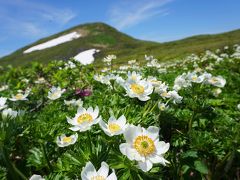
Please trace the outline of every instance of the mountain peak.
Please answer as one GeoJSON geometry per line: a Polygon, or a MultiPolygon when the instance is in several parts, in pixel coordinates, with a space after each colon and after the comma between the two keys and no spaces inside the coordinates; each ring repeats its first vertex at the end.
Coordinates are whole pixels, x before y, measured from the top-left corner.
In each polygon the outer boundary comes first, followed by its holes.
{"type": "Polygon", "coordinates": [[[52,60],[67,60],[76,56],[85,51],[90,50],[98,52],[94,60],[95,65],[100,65],[102,61],[99,61],[109,54],[114,54],[118,56],[118,64],[122,64],[128,60],[135,59],[143,59],[145,54],[151,54],[160,59],[169,59],[182,57],[188,54],[201,52],[208,49],[214,49],[222,47],[225,45],[230,45],[240,43],[240,30],[237,30],[225,33],[215,35],[197,36],[176,41],[164,43],[160,43],[140,40],[134,38],[121,32],[107,24],[100,22],[95,22],[93,23],[89,23],[78,25],[64,31],[39,40],[27,46],[22,48],[11,54],[0,59],[0,65],[6,65],[11,64],[15,66],[22,65],[35,61],[46,63],[52,60]]]}

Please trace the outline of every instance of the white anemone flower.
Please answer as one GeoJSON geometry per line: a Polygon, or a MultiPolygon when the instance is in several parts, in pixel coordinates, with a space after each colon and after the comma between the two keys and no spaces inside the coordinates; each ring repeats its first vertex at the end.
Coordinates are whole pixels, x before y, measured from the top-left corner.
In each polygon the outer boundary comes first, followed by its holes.
{"type": "Polygon", "coordinates": [[[38,78],[34,83],[39,84],[43,84],[47,81],[42,77],[38,78]]]}
{"type": "Polygon", "coordinates": [[[184,73],[181,75],[176,77],[175,81],[174,82],[174,89],[178,91],[179,90],[183,87],[185,88],[191,86],[191,82],[188,81],[186,77],[186,73],[184,73]]]}
{"type": "Polygon", "coordinates": [[[6,103],[7,99],[7,98],[4,97],[0,97],[0,110],[1,110],[7,107],[6,103]]]}
{"type": "Polygon", "coordinates": [[[221,88],[216,88],[212,90],[213,95],[216,97],[218,97],[220,93],[221,95],[222,91],[221,88]]]}
{"type": "Polygon", "coordinates": [[[114,170],[112,170],[113,172],[109,175],[108,176],[109,172],[109,165],[107,163],[103,162],[102,161],[101,166],[99,170],[97,172],[96,170],[92,163],[89,161],[83,169],[81,173],[81,176],[82,180],[117,180],[116,174],[115,174],[114,170]]]}
{"type": "Polygon", "coordinates": [[[65,91],[65,89],[61,89],[60,87],[52,87],[48,93],[48,98],[52,100],[55,100],[61,97],[62,93],[66,92],[65,91]]]}
{"type": "Polygon", "coordinates": [[[126,81],[130,83],[136,82],[141,80],[142,76],[134,71],[132,72],[129,71],[127,75],[128,77],[126,81]]]}
{"type": "Polygon", "coordinates": [[[66,100],[64,100],[64,103],[69,106],[71,105],[72,106],[76,106],[81,107],[83,105],[83,101],[81,99],[75,100],[77,99],[73,99],[68,101],[66,100]]]}
{"type": "Polygon", "coordinates": [[[142,127],[138,126],[131,125],[125,130],[124,135],[126,142],[119,145],[121,153],[125,155],[131,160],[136,160],[138,163],[139,168],[143,170],[145,172],[149,171],[152,167],[154,163],[161,163],[162,165],[166,165],[166,163],[170,163],[162,156],[169,150],[170,144],[163,141],[159,141],[159,128],[157,127],[151,126],[146,129],[142,127]]]}
{"type": "Polygon", "coordinates": [[[30,91],[27,90],[24,95],[22,92],[23,91],[19,91],[16,95],[12,95],[12,98],[8,98],[10,99],[8,100],[15,101],[23,100],[21,101],[28,100],[27,97],[29,95],[30,91]]]}
{"type": "Polygon", "coordinates": [[[41,175],[37,175],[35,174],[31,176],[29,180],[45,180],[41,175]]]}
{"type": "Polygon", "coordinates": [[[124,115],[121,116],[117,119],[113,116],[110,117],[107,123],[106,123],[102,120],[99,121],[99,124],[102,130],[109,136],[111,136],[123,134],[124,131],[127,126],[126,121],[126,119],[124,115]]]}
{"type": "Polygon", "coordinates": [[[67,117],[67,122],[72,125],[74,126],[70,128],[69,129],[73,131],[78,131],[82,132],[86,131],[90,129],[92,125],[97,124],[101,119],[101,117],[98,117],[99,113],[99,108],[97,107],[96,106],[95,110],[91,107],[90,107],[87,109],[80,107],[77,111],[77,113],[74,118],[71,119],[67,117]]]}
{"type": "Polygon", "coordinates": [[[204,79],[204,76],[198,76],[194,71],[193,73],[189,73],[187,76],[187,77],[191,82],[198,83],[202,83],[204,79]]]}
{"type": "Polygon", "coordinates": [[[214,86],[219,87],[221,88],[225,86],[226,82],[226,81],[223,77],[219,76],[215,77],[210,77],[212,78],[208,79],[208,83],[214,86]]]}
{"type": "Polygon", "coordinates": [[[8,89],[10,87],[8,85],[4,85],[0,87],[0,92],[8,89]]]}
{"type": "Polygon", "coordinates": [[[146,101],[150,99],[149,95],[153,92],[153,88],[152,84],[147,81],[143,80],[139,80],[141,81],[131,82],[132,83],[126,82],[124,85],[124,87],[128,96],[132,98],[137,98],[141,101],[146,101]]]}
{"type": "Polygon", "coordinates": [[[147,82],[148,81],[153,85],[151,86],[158,87],[162,85],[162,81],[157,80],[157,78],[152,76],[150,76],[147,78],[147,82]]]}
{"type": "Polygon", "coordinates": [[[172,99],[175,104],[177,103],[181,103],[183,98],[183,97],[179,95],[177,91],[169,91],[168,94],[169,94],[171,99],[172,99]]]}
{"type": "Polygon", "coordinates": [[[165,103],[158,102],[160,103],[158,103],[158,107],[161,111],[165,111],[168,107],[165,103]]]}
{"type": "Polygon", "coordinates": [[[6,109],[5,108],[2,112],[2,117],[5,118],[7,117],[14,118],[18,115],[18,112],[13,110],[10,108],[6,109]]]}
{"type": "Polygon", "coordinates": [[[60,136],[58,136],[56,142],[59,147],[65,147],[75,143],[77,141],[78,135],[77,133],[68,137],[64,134],[63,134],[60,136]]]}
{"type": "Polygon", "coordinates": [[[155,87],[155,92],[161,95],[162,93],[167,92],[168,87],[169,86],[164,83],[166,82],[164,82],[159,85],[160,86],[155,87]]]}
{"type": "Polygon", "coordinates": [[[237,105],[238,110],[240,110],[240,104],[237,105]]]}
{"type": "Polygon", "coordinates": [[[170,93],[166,91],[162,91],[162,93],[160,90],[160,96],[165,99],[166,98],[170,98],[171,96],[171,94],[170,93]]]}

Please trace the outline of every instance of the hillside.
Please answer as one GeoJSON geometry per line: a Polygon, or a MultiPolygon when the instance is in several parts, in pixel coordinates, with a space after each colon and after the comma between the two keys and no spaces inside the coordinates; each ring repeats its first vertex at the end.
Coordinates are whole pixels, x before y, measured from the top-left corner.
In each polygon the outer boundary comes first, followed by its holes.
{"type": "Polygon", "coordinates": [[[240,30],[233,31],[214,35],[203,35],[195,36],[181,40],[164,43],[160,43],[147,41],[138,40],[131,37],[118,31],[112,27],[103,23],[92,23],[90,24],[85,24],[77,26],[62,32],[40,40],[32,44],[22,48],[11,54],[0,59],[0,65],[4,66],[10,64],[14,66],[24,65],[33,61],[38,61],[43,63],[47,63],[52,60],[66,60],[75,56],[79,53],[86,50],[94,48],[100,50],[100,52],[96,54],[94,64],[97,66],[101,66],[101,59],[108,54],[116,54],[118,57],[118,62],[115,64],[122,64],[130,59],[142,59],[145,54],[151,54],[161,60],[167,60],[182,57],[188,54],[195,53],[200,53],[207,49],[215,49],[220,48],[226,45],[232,45],[240,42],[240,30]],[[49,48],[24,54],[23,52],[29,48],[48,41],[71,32],[79,32],[82,36],[77,39],[49,48]]]}

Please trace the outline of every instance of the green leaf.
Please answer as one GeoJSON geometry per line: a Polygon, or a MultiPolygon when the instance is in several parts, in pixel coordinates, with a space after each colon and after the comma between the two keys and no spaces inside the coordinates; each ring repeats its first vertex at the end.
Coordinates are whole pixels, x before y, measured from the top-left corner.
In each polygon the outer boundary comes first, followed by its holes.
{"type": "Polygon", "coordinates": [[[196,151],[188,151],[184,153],[183,152],[182,158],[186,158],[190,157],[197,158],[198,156],[196,151]]]}
{"type": "Polygon", "coordinates": [[[183,165],[182,168],[182,173],[184,174],[191,168],[187,165],[183,165]]]}
{"type": "Polygon", "coordinates": [[[208,169],[206,165],[201,161],[195,161],[194,164],[196,170],[203,174],[208,174],[208,169]]]}

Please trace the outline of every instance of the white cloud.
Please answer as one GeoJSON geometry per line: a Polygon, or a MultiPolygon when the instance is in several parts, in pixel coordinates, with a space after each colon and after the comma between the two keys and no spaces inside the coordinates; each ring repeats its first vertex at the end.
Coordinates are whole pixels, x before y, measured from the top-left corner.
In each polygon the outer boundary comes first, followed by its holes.
{"type": "Polygon", "coordinates": [[[77,14],[70,9],[66,8],[57,8],[47,4],[41,3],[41,1],[32,2],[28,0],[13,0],[9,1],[1,1],[0,14],[0,23],[5,30],[9,34],[24,36],[35,37],[40,37],[47,34],[47,32],[51,32],[51,28],[54,28],[58,26],[63,26],[73,19],[77,14]],[[13,9],[17,10],[14,12],[11,10],[13,9]]]}
{"type": "Polygon", "coordinates": [[[166,4],[170,3],[173,0],[146,0],[141,2],[137,1],[123,1],[119,4],[114,4],[109,13],[110,17],[110,21],[113,25],[119,29],[123,29],[140,23],[154,16],[164,16],[168,14],[168,10],[163,8],[166,4]]]}

